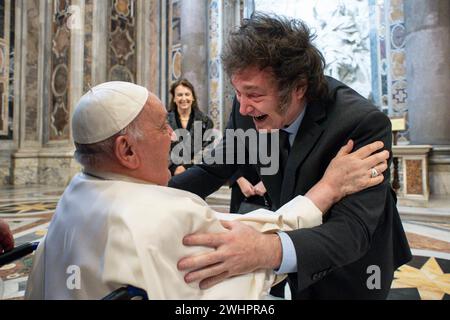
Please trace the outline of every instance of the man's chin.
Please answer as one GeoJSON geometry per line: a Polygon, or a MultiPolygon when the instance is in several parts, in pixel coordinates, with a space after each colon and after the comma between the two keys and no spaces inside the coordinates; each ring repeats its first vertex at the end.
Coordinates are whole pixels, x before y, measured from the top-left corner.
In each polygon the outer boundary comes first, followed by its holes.
{"type": "Polygon", "coordinates": [[[253,122],[255,126],[255,127],[258,131],[261,130],[267,130],[267,126],[263,123],[265,122],[261,123],[259,122],[254,120],[253,118],[253,122]]]}
{"type": "Polygon", "coordinates": [[[274,127],[268,124],[259,124],[254,121],[254,124],[257,131],[263,131],[270,132],[274,130],[277,130],[277,128],[272,128],[274,127]]]}
{"type": "Polygon", "coordinates": [[[274,130],[278,130],[280,128],[276,126],[271,118],[268,117],[262,121],[258,121],[254,119],[252,119],[256,129],[259,131],[265,131],[270,132],[274,130]]]}

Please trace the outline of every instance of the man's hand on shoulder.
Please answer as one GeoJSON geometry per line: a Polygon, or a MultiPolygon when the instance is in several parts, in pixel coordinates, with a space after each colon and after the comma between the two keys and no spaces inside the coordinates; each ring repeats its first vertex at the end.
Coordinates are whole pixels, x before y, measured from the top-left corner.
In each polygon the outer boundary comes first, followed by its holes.
{"type": "Polygon", "coordinates": [[[183,241],[183,245],[194,246],[205,246],[215,248],[213,252],[181,259],[178,263],[178,269],[181,271],[189,271],[185,276],[185,281],[189,283],[200,281],[200,288],[205,289],[209,288],[222,281],[230,277],[255,271],[263,268],[276,269],[281,265],[282,251],[281,242],[277,234],[264,234],[259,232],[253,228],[239,221],[222,221],[222,225],[229,230],[228,232],[212,234],[195,234],[186,236],[183,241]]]}

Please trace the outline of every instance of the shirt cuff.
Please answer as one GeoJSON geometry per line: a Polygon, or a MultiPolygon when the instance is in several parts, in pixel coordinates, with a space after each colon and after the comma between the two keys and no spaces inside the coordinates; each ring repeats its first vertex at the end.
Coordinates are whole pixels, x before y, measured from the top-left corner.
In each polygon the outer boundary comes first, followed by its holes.
{"type": "Polygon", "coordinates": [[[289,273],[293,273],[297,272],[297,258],[295,248],[291,238],[284,232],[280,231],[277,233],[280,238],[282,247],[282,259],[281,264],[278,270],[274,270],[277,275],[289,273]]]}

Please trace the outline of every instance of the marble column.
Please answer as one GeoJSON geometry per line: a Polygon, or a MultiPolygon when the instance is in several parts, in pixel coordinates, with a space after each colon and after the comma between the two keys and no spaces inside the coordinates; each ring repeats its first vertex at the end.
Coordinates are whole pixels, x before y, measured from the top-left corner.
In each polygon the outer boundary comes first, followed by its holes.
{"type": "Polygon", "coordinates": [[[109,30],[108,17],[110,13],[107,0],[93,0],[93,11],[92,40],[92,71],[91,87],[107,81],[108,42],[108,34],[109,30]]]}
{"type": "Polygon", "coordinates": [[[450,114],[450,92],[449,88],[450,74],[450,0],[409,0],[404,2],[406,33],[407,31],[406,46],[407,76],[408,80],[408,99],[410,134],[410,139],[412,144],[450,145],[450,128],[449,124],[450,114]]]}
{"type": "MultiPolygon", "coordinates": [[[[20,71],[19,67],[18,67],[16,57],[20,57],[21,47],[12,45],[12,41],[15,40],[15,43],[21,42],[14,39],[21,39],[22,25],[23,16],[21,9],[23,4],[19,1],[13,2],[5,1],[4,22],[8,21],[10,26],[9,28],[5,26],[3,37],[6,41],[7,47],[10,52],[14,50],[14,59],[11,64],[4,59],[0,65],[4,68],[13,64],[15,69],[13,77],[8,79],[8,81],[14,80],[14,83],[9,85],[10,92],[14,92],[13,103],[13,113],[3,114],[4,123],[3,121],[5,131],[0,134],[1,138],[0,139],[0,187],[11,184],[11,154],[18,148],[19,134],[19,113],[18,108],[21,104],[18,102],[20,98],[16,93],[18,92],[17,88],[19,84],[15,77],[20,71]],[[9,134],[8,129],[12,129],[12,136],[9,134]],[[12,118],[12,124],[8,124],[11,116],[12,118]],[[15,19],[11,19],[13,14],[15,14],[15,19]]],[[[3,106],[8,109],[6,102],[3,106]]],[[[5,109],[0,110],[2,113],[5,109]]]]}
{"type": "Polygon", "coordinates": [[[407,66],[410,139],[412,144],[430,144],[434,146],[430,156],[430,190],[432,196],[443,197],[450,195],[450,128],[449,124],[450,114],[450,92],[449,88],[450,78],[450,2],[446,0],[409,0],[404,2],[406,33],[406,58],[407,66]]]}
{"type": "MultiPolygon", "coordinates": [[[[245,7],[243,1],[244,0],[225,0],[224,4],[223,17],[223,31],[222,33],[223,43],[226,43],[227,40],[231,31],[237,28],[240,24],[244,14],[244,9],[247,12],[253,12],[254,8],[253,0],[245,2],[249,3],[245,7]]],[[[232,106],[235,93],[234,89],[231,84],[231,82],[227,74],[223,71],[223,99],[222,122],[223,126],[226,126],[227,123],[232,110],[232,106]]]]}
{"type": "Polygon", "coordinates": [[[21,1],[21,7],[24,17],[22,27],[23,31],[18,47],[22,46],[20,61],[22,65],[21,73],[17,79],[21,85],[19,89],[20,94],[21,119],[20,132],[20,148],[36,148],[41,145],[41,138],[42,116],[40,108],[40,101],[37,103],[39,95],[39,77],[42,67],[39,62],[39,58],[43,49],[42,44],[45,40],[41,31],[40,33],[42,22],[42,7],[46,5],[37,1],[21,1]]]}
{"type": "Polygon", "coordinates": [[[16,35],[17,46],[21,48],[16,58],[20,66],[15,73],[18,92],[16,93],[20,111],[20,128],[19,149],[12,155],[11,176],[11,183],[15,185],[37,184],[58,185],[62,186],[67,184],[71,177],[79,168],[73,158],[73,145],[71,141],[70,126],[70,113],[83,91],[84,53],[84,20],[85,0],[73,0],[69,2],[62,2],[49,0],[43,1],[35,0],[31,1],[23,0],[17,4],[22,13],[20,28],[20,39],[16,35]],[[65,97],[62,101],[64,105],[60,113],[52,113],[56,104],[51,98],[56,95],[65,97]],[[59,13],[64,13],[64,25],[59,25],[57,32],[53,27],[56,22],[55,10],[59,13]],[[59,60],[57,67],[55,61],[66,54],[67,58],[63,69],[59,60]],[[56,74],[57,70],[68,71],[56,74]]]}
{"type": "Polygon", "coordinates": [[[195,88],[199,107],[203,112],[208,113],[208,103],[207,50],[207,1],[189,0],[184,0],[180,2],[181,20],[181,41],[183,58],[182,61],[182,76],[191,81],[195,88]]]}
{"type": "Polygon", "coordinates": [[[42,31],[43,19],[43,13],[47,3],[36,0],[29,1],[21,0],[16,3],[16,11],[21,14],[17,18],[16,43],[15,47],[19,49],[15,53],[15,106],[18,111],[15,118],[19,118],[17,129],[14,133],[18,135],[18,150],[11,155],[11,175],[10,182],[15,185],[32,184],[38,183],[38,171],[39,163],[37,158],[37,154],[42,144],[42,104],[40,92],[42,87],[42,79],[41,75],[43,72],[41,60],[42,55],[45,38],[42,31]]]}
{"type": "Polygon", "coordinates": [[[149,33],[149,77],[148,88],[162,99],[166,98],[166,78],[165,69],[161,67],[166,60],[166,55],[161,55],[160,52],[166,52],[166,47],[167,43],[163,43],[166,38],[167,30],[167,17],[165,16],[165,9],[167,8],[167,4],[165,0],[163,1],[159,0],[157,1],[149,1],[149,20],[147,28],[149,33]],[[162,12],[163,8],[164,12],[162,12]]]}
{"type": "Polygon", "coordinates": [[[212,119],[215,128],[221,131],[223,130],[224,88],[224,74],[220,56],[222,52],[223,42],[224,18],[224,0],[208,0],[208,73],[208,114],[212,119]]]}

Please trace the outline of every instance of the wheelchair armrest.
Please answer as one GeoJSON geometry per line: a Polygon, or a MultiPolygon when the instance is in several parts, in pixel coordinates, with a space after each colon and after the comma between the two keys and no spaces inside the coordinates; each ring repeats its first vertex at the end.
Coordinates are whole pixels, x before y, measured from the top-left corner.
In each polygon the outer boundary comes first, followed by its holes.
{"type": "Polygon", "coordinates": [[[126,286],[128,287],[122,287],[114,291],[103,298],[102,300],[148,300],[148,298],[147,294],[144,290],[130,286],[126,286]]]}
{"type": "Polygon", "coordinates": [[[29,254],[36,250],[38,246],[39,242],[30,242],[32,243],[27,243],[16,247],[10,251],[4,253],[0,255],[0,267],[4,265],[8,264],[29,254]]]}

